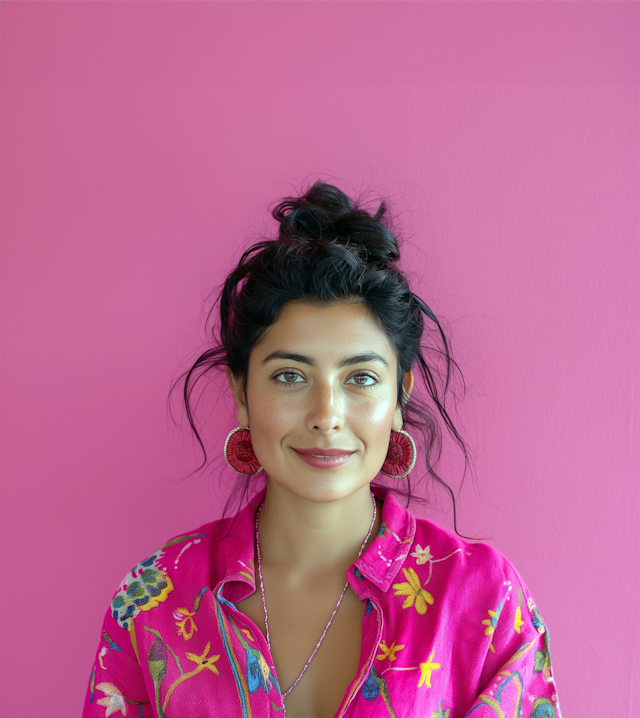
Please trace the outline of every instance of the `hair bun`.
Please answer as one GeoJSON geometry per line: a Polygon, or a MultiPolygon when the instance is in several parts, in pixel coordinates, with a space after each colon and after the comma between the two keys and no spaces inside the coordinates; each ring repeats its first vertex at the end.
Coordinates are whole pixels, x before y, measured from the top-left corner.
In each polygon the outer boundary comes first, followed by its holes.
{"type": "Polygon", "coordinates": [[[280,223],[279,240],[289,244],[293,243],[306,244],[312,242],[335,243],[363,249],[368,261],[397,260],[400,256],[397,242],[390,230],[380,221],[387,210],[383,201],[374,216],[361,208],[339,189],[332,185],[317,180],[301,197],[287,197],[273,209],[272,215],[280,223]]]}

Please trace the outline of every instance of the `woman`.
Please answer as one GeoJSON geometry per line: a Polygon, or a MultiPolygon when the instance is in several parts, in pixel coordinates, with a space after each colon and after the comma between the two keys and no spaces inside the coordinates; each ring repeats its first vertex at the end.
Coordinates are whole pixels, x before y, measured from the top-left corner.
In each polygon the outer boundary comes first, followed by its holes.
{"type": "Polygon", "coordinates": [[[251,246],[226,280],[219,299],[219,323],[213,345],[184,376],[187,416],[202,447],[190,406],[194,385],[212,369],[224,367],[236,403],[238,427],[228,435],[223,453],[238,475],[238,488],[245,496],[255,478],[267,477],[264,487],[235,515],[172,539],[127,574],[108,610],[86,700],[84,715],[194,716],[320,718],[335,716],[409,716],[439,718],[512,716],[559,717],[545,626],[519,574],[499,552],[485,544],[471,543],[429,521],[414,518],[393,495],[411,496],[410,473],[416,461],[416,446],[403,424],[420,433],[427,475],[447,487],[436,471],[442,423],[466,454],[465,445],[444,408],[454,365],[445,336],[433,312],[412,292],[398,266],[399,244],[383,221],[384,204],[373,217],[334,187],[317,181],[301,198],[285,200],[272,212],[281,225],[278,238],[251,246]],[[412,390],[417,379],[425,383],[427,401],[412,390]],[[427,362],[422,343],[435,336],[427,362]]]}

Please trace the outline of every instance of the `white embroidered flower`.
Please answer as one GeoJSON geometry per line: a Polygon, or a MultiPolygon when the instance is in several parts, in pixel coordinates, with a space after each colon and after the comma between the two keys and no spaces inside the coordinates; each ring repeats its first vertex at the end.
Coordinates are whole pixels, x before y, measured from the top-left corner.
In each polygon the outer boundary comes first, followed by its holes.
{"type": "Polygon", "coordinates": [[[116,686],[109,682],[104,682],[97,684],[97,688],[107,695],[106,697],[99,699],[96,703],[106,707],[106,711],[105,718],[108,718],[115,713],[120,712],[126,716],[127,712],[127,707],[122,694],[116,686]]]}
{"type": "Polygon", "coordinates": [[[433,555],[430,552],[430,546],[425,547],[424,549],[417,543],[415,552],[410,555],[416,558],[417,565],[422,565],[433,559],[433,555]]]}

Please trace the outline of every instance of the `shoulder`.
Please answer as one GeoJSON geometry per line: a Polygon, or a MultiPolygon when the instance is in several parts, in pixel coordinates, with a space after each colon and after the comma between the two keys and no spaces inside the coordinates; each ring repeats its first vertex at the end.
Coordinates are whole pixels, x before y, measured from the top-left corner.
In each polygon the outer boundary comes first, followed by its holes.
{"type": "Polygon", "coordinates": [[[141,611],[147,611],[166,601],[169,594],[176,588],[187,584],[206,585],[212,572],[211,559],[216,557],[216,549],[224,533],[227,520],[218,520],[170,538],[130,569],[123,578],[111,601],[112,615],[123,628],[127,629],[129,621],[141,611]]]}
{"type": "Polygon", "coordinates": [[[426,519],[416,518],[416,527],[415,538],[408,558],[415,560],[417,565],[429,564],[436,580],[436,573],[449,583],[455,585],[458,595],[473,592],[492,593],[505,596],[515,589],[522,592],[528,599],[529,593],[519,573],[509,559],[495,547],[483,542],[476,542],[464,539],[434,522],[426,519]]]}

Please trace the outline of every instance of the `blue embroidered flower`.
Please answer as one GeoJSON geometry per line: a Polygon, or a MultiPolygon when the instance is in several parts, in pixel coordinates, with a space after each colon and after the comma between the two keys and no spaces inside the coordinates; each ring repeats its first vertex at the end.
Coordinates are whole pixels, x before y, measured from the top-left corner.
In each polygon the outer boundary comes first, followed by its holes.
{"type": "Polygon", "coordinates": [[[254,693],[261,687],[267,693],[270,691],[272,683],[279,692],[277,681],[270,671],[270,668],[263,656],[258,650],[250,647],[245,648],[247,663],[247,679],[248,689],[250,693],[254,693]]]}
{"type": "Polygon", "coordinates": [[[379,682],[374,676],[375,670],[373,666],[363,685],[362,690],[362,695],[366,700],[371,701],[375,700],[379,696],[381,687],[379,682]]]}
{"type": "Polygon", "coordinates": [[[370,599],[367,599],[366,608],[365,614],[364,615],[365,617],[369,615],[371,612],[373,608],[373,605],[370,599]]]}
{"type": "Polygon", "coordinates": [[[121,651],[120,647],[113,641],[109,634],[105,631],[103,634],[104,639],[109,645],[112,650],[119,652],[121,651]]]}

